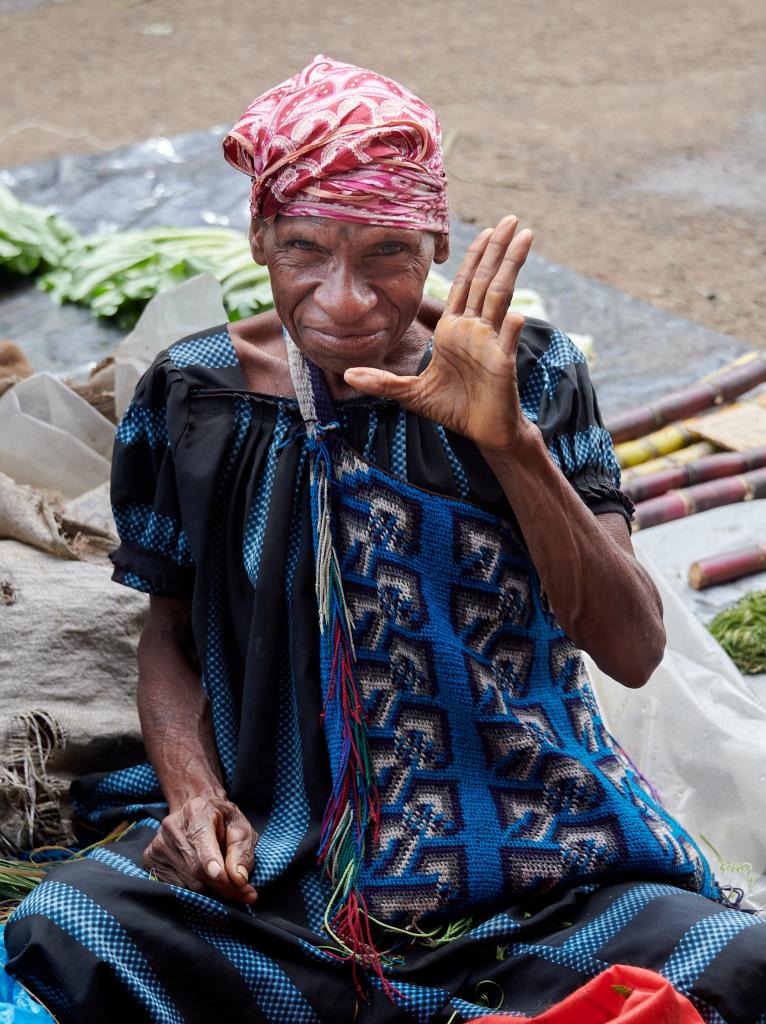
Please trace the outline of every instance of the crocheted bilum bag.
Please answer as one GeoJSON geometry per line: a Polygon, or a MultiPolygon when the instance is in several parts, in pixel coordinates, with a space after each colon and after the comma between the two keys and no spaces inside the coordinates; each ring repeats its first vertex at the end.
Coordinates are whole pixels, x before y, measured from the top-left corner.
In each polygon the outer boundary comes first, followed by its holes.
{"type": "Polygon", "coordinates": [[[430,493],[366,461],[343,441],[323,375],[287,338],[292,377],[309,437],[325,732],[333,784],[323,823],[320,853],[334,887],[324,924],[346,957],[381,972],[380,946],[391,949],[397,935],[441,943],[464,933],[474,920],[517,900],[575,883],[660,878],[712,897],[720,895],[707,863],[690,836],[662,809],[605,729],[583,669],[580,653],[553,619],[526,548],[511,526],[471,503],[430,493]]]}

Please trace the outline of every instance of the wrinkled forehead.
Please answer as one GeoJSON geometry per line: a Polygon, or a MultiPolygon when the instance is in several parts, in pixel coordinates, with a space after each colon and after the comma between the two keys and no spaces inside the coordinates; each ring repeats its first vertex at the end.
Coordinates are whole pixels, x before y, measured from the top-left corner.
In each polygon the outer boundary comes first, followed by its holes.
{"type": "Polygon", "coordinates": [[[436,233],[418,229],[405,228],[397,226],[373,225],[320,216],[293,216],[281,213],[273,220],[271,226],[278,240],[282,240],[299,236],[326,243],[343,243],[362,246],[371,245],[381,242],[395,240],[403,242],[415,248],[436,237],[436,233]]]}

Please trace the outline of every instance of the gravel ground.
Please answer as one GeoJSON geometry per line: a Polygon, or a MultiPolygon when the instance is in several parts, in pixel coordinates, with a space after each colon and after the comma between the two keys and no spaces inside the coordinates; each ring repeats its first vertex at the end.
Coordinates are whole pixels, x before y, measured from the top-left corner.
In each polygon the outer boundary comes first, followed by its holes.
{"type": "Polygon", "coordinates": [[[761,0],[732,0],[723,6],[710,0],[644,0],[639,4],[608,0],[554,0],[534,5],[514,0],[443,4],[405,0],[347,5],[299,0],[278,6],[255,0],[0,0],[3,102],[0,108],[0,167],[68,153],[94,152],[151,136],[198,129],[233,121],[255,94],[292,73],[319,51],[375,68],[400,79],[432,103],[441,116],[447,140],[453,214],[480,227],[511,210],[536,231],[536,253],[665,310],[762,346],[766,237],[766,8],[761,0]]]}

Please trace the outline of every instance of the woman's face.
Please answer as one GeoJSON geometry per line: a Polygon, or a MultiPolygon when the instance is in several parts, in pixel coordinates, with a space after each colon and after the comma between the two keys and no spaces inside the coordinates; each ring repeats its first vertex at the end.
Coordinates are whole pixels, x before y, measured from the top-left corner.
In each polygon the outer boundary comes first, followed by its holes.
{"type": "Polygon", "coordinates": [[[278,216],[274,222],[253,221],[250,236],[254,260],[269,267],[275,310],[294,341],[308,357],[323,369],[340,374],[353,365],[387,366],[396,360],[397,351],[421,304],[424,284],[432,259],[442,263],[448,256],[447,236],[420,231],[364,225],[326,218],[278,216]]]}

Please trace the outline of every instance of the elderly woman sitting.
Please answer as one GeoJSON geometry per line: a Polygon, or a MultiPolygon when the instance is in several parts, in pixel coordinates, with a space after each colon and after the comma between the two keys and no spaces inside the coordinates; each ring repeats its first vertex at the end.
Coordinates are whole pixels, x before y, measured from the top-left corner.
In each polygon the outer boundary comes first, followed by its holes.
{"type": "MultiPolygon", "coordinates": [[[[77,783],[73,792],[82,818],[105,826],[128,817],[137,823],[126,837],[54,872],[17,910],[7,931],[10,969],[65,1021],[443,1022],[478,1019],[490,1004],[528,1018],[613,975],[611,964],[651,970],[685,1020],[754,1022],[766,1007],[766,930],[756,917],[729,907],[700,851],[639,778],[604,728],[581,666],[580,649],[626,686],[642,686],[662,655],[664,635],[657,591],[631,553],[630,510],[581,354],[560,331],[507,312],[531,239],[512,216],[480,234],[467,253],[442,314],[421,302],[428,267],[448,255],[447,202],[437,120],[425,103],[381,75],[319,57],[298,75],[256,100],[223,144],[228,160],[253,178],[251,251],[271,272],[275,312],[185,338],[160,355],[143,379],[117,433],[112,494],[122,545],[114,555],[116,581],[153,595],[139,651],[141,718],[150,764],[77,783]]],[[[610,984],[607,995],[632,1007],[633,984],[610,984]]]]}

